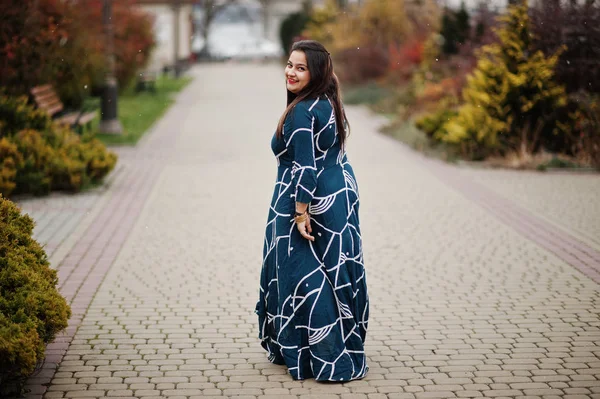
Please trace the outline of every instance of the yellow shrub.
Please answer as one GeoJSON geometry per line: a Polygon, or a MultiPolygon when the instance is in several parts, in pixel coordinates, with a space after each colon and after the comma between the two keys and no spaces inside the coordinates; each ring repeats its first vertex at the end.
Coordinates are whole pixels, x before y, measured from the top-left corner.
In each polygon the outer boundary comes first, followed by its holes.
{"type": "Polygon", "coordinates": [[[117,161],[117,157],[115,153],[107,151],[104,145],[98,139],[93,139],[84,143],[84,154],[87,165],[87,173],[93,183],[95,183],[99,181],[113,169],[117,161]]]}
{"type": "Polygon", "coordinates": [[[315,7],[310,15],[310,19],[305,30],[304,30],[303,35],[313,40],[319,41],[321,43],[331,51],[334,51],[333,46],[333,39],[331,31],[335,23],[336,19],[344,17],[339,8],[335,0],[327,0],[323,7],[315,7]]]}
{"type": "Polygon", "coordinates": [[[18,150],[17,146],[7,138],[5,137],[0,139],[0,194],[7,196],[15,189],[16,185],[15,180],[18,166],[22,161],[22,157],[18,150]]]}
{"type": "Polygon", "coordinates": [[[16,178],[16,192],[26,192],[38,195],[47,194],[51,189],[52,177],[51,173],[52,167],[52,161],[55,156],[55,151],[46,141],[39,131],[29,129],[18,132],[14,138],[19,151],[22,156],[22,160],[18,166],[16,178]]]}
{"type": "Polygon", "coordinates": [[[526,4],[510,7],[507,14],[501,18],[505,25],[498,30],[499,42],[484,46],[478,54],[478,62],[476,68],[467,79],[467,85],[461,93],[465,103],[459,110],[458,116],[443,126],[436,136],[439,140],[460,145],[466,155],[476,159],[491,155],[500,155],[510,152],[518,152],[522,155],[530,154],[551,146],[560,138],[567,140],[565,129],[561,128],[559,116],[566,103],[565,88],[555,82],[553,70],[558,60],[558,54],[546,58],[541,51],[535,52],[531,50],[527,8],[526,4]]]}
{"type": "Polygon", "coordinates": [[[115,154],[111,152],[98,140],[88,137],[81,137],[69,128],[52,123],[47,115],[29,105],[24,97],[12,97],[0,93],[0,127],[2,131],[0,142],[0,192],[6,196],[12,193],[32,193],[38,195],[45,194],[54,189],[77,191],[89,184],[99,182],[114,168],[117,159],[115,154]]]}
{"type": "Polygon", "coordinates": [[[57,273],[50,266],[44,251],[32,237],[34,222],[28,215],[21,215],[19,208],[13,203],[0,196],[0,261],[0,325],[0,397],[13,396],[9,393],[18,393],[27,376],[33,372],[37,363],[43,359],[45,346],[54,340],[57,333],[66,328],[71,309],[57,290],[57,273]]]}
{"type": "Polygon", "coordinates": [[[52,134],[50,140],[56,149],[54,158],[52,161],[52,183],[53,189],[60,189],[74,191],[78,191],[91,183],[98,183],[114,168],[117,158],[115,154],[107,150],[105,146],[98,140],[94,138],[88,137],[83,138],[75,134],[70,129],[55,129],[52,134]]]}

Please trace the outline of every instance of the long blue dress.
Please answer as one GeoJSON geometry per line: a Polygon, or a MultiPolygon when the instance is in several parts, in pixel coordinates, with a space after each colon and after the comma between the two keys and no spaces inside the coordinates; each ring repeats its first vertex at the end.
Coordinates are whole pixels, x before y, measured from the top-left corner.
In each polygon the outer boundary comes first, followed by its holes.
{"type": "Polygon", "coordinates": [[[271,145],[278,162],[278,173],[269,213],[265,236],[259,300],[256,307],[259,321],[261,343],[268,353],[270,362],[286,365],[292,377],[299,380],[307,378],[329,381],[347,381],[364,377],[368,370],[364,348],[369,312],[369,306],[359,222],[359,199],[358,188],[352,168],[339,142],[333,108],[328,98],[324,96],[299,102],[285,120],[282,138],[273,137],[271,145]],[[293,218],[296,201],[310,204],[311,224],[315,241],[311,242],[300,235],[293,218]]]}

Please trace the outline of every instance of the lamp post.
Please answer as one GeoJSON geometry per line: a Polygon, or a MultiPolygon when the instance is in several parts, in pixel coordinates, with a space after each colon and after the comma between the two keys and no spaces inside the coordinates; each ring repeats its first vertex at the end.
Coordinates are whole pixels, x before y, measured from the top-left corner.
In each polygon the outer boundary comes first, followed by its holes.
{"type": "Polygon", "coordinates": [[[99,129],[100,133],[115,134],[122,134],[122,126],[117,116],[118,84],[115,75],[114,37],[112,17],[112,0],[103,0],[103,25],[105,40],[106,71],[105,74],[105,85],[102,96],[101,103],[101,119],[99,129]]]}
{"type": "Polygon", "coordinates": [[[173,0],[172,6],[174,19],[173,29],[174,27],[174,41],[173,45],[174,49],[174,60],[173,58],[174,66],[174,73],[176,77],[180,77],[181,71],[179,62],[180,42],[180,18],[181,0],[173,0]]]}

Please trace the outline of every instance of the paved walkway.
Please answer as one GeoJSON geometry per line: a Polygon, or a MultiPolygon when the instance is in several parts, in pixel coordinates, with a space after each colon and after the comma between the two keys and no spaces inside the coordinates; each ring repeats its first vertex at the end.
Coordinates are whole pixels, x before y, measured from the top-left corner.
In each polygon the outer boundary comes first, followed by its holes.
{"type": "Polygon", "coordinates": [[[545,174],[461,169],[428,160],[376,131],[382,120],[361,108],[347,107],[353,130],[348,149],[361,189],[361,217],[372,309],[367,348],[371,373],[363,380],[342,384],[318,384],[313,381],[292,381],[283,367],[270,364],[259,346],[254,306],[257,299],[264,226],[275,175],[275,161],[268,144],[285,100],[280,67],[251,65],[219,65],[194,69],[195,81],[180,96],[177,103],[137,148],[121,151],[120,166],[105,189],[65,200],[64,196],[21,202],[24,209],[45,217],[36,230],[37,238],[48,243],[62,289],[75,310],[68,331],[48,347],[47,361],[40,373],[30,380],[31,398],[150,397],[188,398],[213,396],[337,398],[450,398],[455,397],[600,398],[600,250],[598,242],[600,180],[598,176],[545,174]],[[48,213],[50,208],[61,214],[72,212],[74,220],[48,213]]]}

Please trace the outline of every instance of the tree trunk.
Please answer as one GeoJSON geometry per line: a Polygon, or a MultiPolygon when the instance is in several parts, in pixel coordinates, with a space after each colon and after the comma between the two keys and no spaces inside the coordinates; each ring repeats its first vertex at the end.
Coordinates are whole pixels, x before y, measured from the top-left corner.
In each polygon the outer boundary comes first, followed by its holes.
{"type": "Polygon", "coordinates": [[[269,18],[270,14],[270,9],[272,5],[272,0],[262,0],[260,1],[262,8],[263,31],[263,35],[266,39],[269,35],[269,32],[270,22],[269,18]]]}
{"type": "Polygon", "coordinates": [[[228,6],[232,4],[238,0],[225,0],[221,1],[215,0],[203,0],[198,3],[201,7],[203,11],[203,21],[201,29],[201,33],[204,40],[205,44],[203,48],[200,53],[201,56],[209,56],[208,43],[208,36],[210,31],[210,27],[214,19],[219,12],[228,6]]]}

